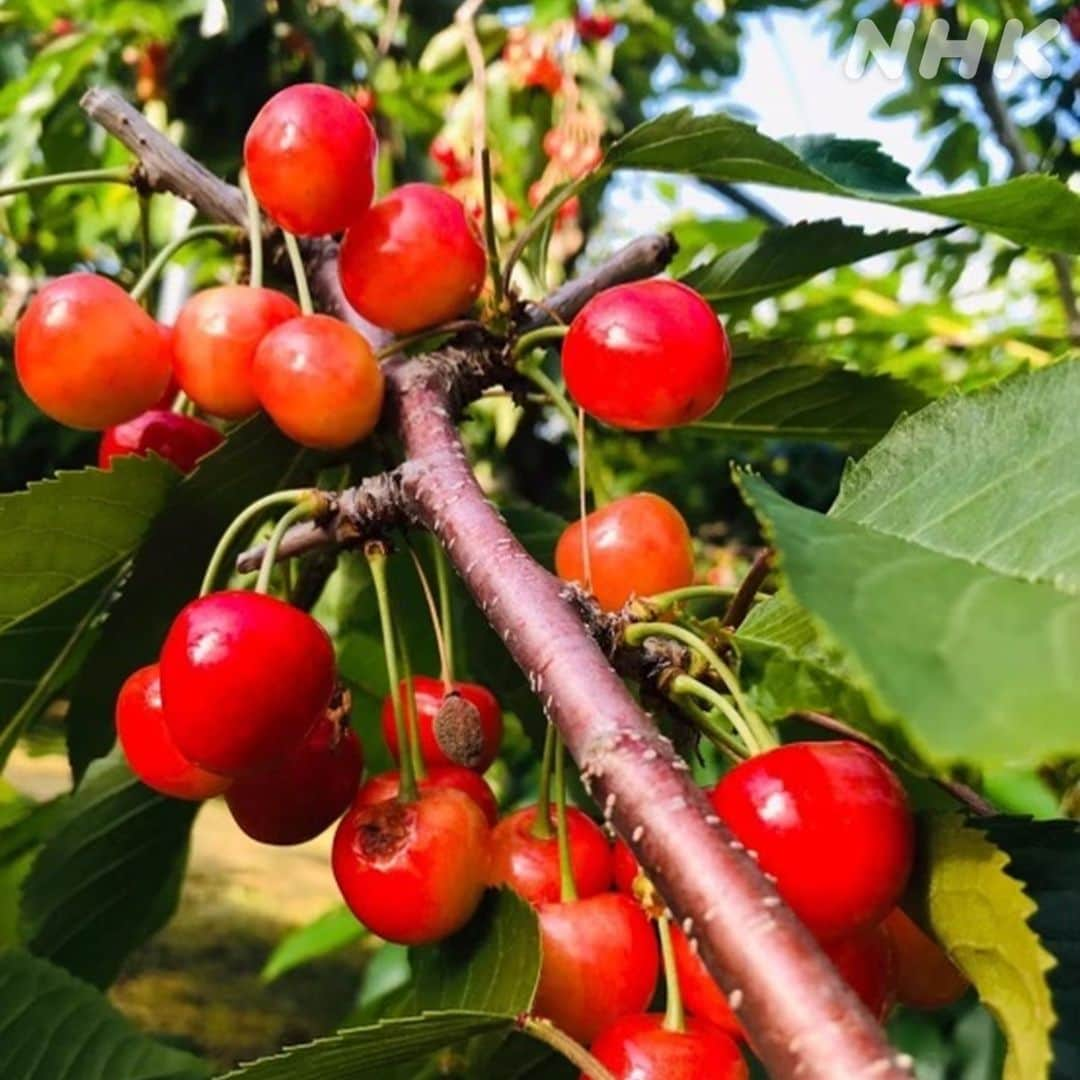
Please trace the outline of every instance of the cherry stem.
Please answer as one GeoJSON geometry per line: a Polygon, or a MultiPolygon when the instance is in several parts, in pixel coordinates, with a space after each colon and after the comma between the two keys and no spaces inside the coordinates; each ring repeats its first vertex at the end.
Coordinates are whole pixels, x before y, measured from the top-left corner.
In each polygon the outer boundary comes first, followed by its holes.
{"type": "Polygon", "coordinates": [[[736,763],[746,760],[749,755],[747,748],[742,742],[734,738],[720,724],[716,713],[722,713],[726,718],[729,714],[721,710],[708,710],[704,708],[685,691],[679,693],[673,686],[669,686],[669,695],[674,703],[716,747],[726,754],[736,763]]]}
{"type": "Polygon", "coordinates": [[[579,1043],[548,1020],[540,1017],[526,1016],[518,1019],[517,1025],[523,1033],[553,1048],[591,1080],[616,1080],[615,1076],[579,1043]]]}
{"type": "Polygon", "coordinates": [[[254,588],[255,593],[266,594],[269,590],[271,578],[277,557],[277,553],[286,533],[290,527],[311,516],[312,506],[307,499],[287,511],[277,523],[267,543],[254,588]]]}
{"type": "Polygon", "coordinates": [[[659,622],[644,622],[630,625],[624,632],[623,636],[626,643],[633,646],[640,644],[649,636],[668,636],[685,644],[699,654],[725,685],[753,735],[747,744],[755,753],[777,746],[777,739],[769,728],[761,720],[746,699],[735,675],[712,647],[690,630],[674,624],[659,622]]]}
{"type": "Polygon", "coordinates": [[[585,415],[584,410],[579,407],[575,429],[578,452],[578,473],[579,507],[583,573],[585,578],[585,586],[588,592],[592,593],[591,558],[587,526],[588,508],[588,463],[585,415]]]}
{"type": "Polygon", "coordinates": [[[496,310],[501,310],[504,302],[505,292],[499,260],[498,248],[493,209],[493,185],[490,152],[485,144],[480,154],[484,216],[484,236],[488,267],[496,310]]]}
{"type": "Polygon", "coordinates": [[[483,324],[476,319],[458,319],[425,329],[414,334],[396,338],[375,352],[376,359],[383,360],[392,357],[411,347],[446,336],[466,331],[483,329],[483,324]]]}
{"type": "Polygon", "coordinates": [[[680,674],[669,683],[669,690],[677,699],[686,696],[693,696],[705,701],[725,716],[747,748],[752,754],[761,752],[765,747],[758,745],[754,732],[741,712],[716,690],[692,676],[680,674]]]}
{"type": "Polygon", "coordinates": [[[151,236],[150,232],[151,220],[150,216],[151,204],[151,194],[139,194],[139,224],[140,258],[141,271],[145,273],[150,261],[151,236]]]}
{"type": "Polygon", "coordinates": [[[284,240],[294,278],[298,301],[302,314],[311,316],[314,312],[314,308],[303,261],[296,237],[286,230],[282,230],[284,240]]]}
{"type": "Polygon", "coordinates": [[[773,550],[767,547],[758,552],[746,575],[733,596],[723,616],[723,625],[730,629],[737,629],[749,613],[760,589],[772,567],[773,550]]]}
{"type": "Polygon", "coordinates": [[[119,166],[107,168],[71,171],[31,177],[6,185],[0,186],[0,198],[37,190],[46,190],[57,186],[96,183],[120,183],[130,186],[132,182],[132,170],[130,166],[119,166]]]}
{"type": "Polygon", "coordinates": [[[408,750],[411,756],[414,773],[418,781],[426,779],[427,771],[420,748],[418,727],[416,698],[411,661],[406,636],[399,628],[396,638],[401,664],[403,683],[406,689],[405,698],[406,724],[409,737],[408,750]]]}
{"type": "Polygon", "coordinates": [[[448,560],[442,547],[435,536],[430,535],[431,545],[436,573],[441,631],[445,652],[446,679],[453,683],[455,658],[454,651],[453,609],[448,560]]]}
{"type": "Polygon", "coordinates": [[[665,977],[666,999],[666,1008],[663,1023],[664,1030],[682,1034],[686,1031],[685,1015],[679,983],[671,932],[670,920],[667,914],[662,914],[657,921],[665,977]]]}
{"type": "Polygon", "coordinates": [[[561,901],[566,902],[578,899],[578,893],[574,877],[567,826],[565,761],[566,753],[561,736],[556,734],[554,755],[555,759],[556,819],[556,827],[560,872],[561,901]]]}
{"type": "Polygon", "coordinates": [[[240,184],[245,196],[247,209],[247,228],[249,244],[249,285],[256,288],[261,287],[263,282],[263,253],[262,232],[260,211],[246,169],[240,173],[240,184]]]}
{"type": "Polygon", "coordinates": [[[140,301],[169,262],[181,248],[194,241],[207,238],[217,238],[226,239],[236,236],[239,231],[236,226],[212,225],[200,225],[188,230],[162,248],[149,264],[129,293],[132,299],[140,301]]]}
{"type": "Polygon", "coordinates": [[[365,553],[371,573],[377,600],[396,732],[399,748],[399,801],[406,803],[415,801],[419,795],[409,745],[408,733],[401,703],[400,682],[395,644],[395,632],[391,611],[386,564],[387,560],[385,547],[378,542],[366,545],[365,553]]]}
{"type": "Polygon", "coordinates": [[[451,666],[441,624],[440,614],[425,570],[419,557],[410,543],[406,539],[406,545],[418,576],[431,622],[440,663],[440,677],[443,683],[444,694],[449,694],[453,688],[451,666]]]}
{"type": "Polygon", "coordinates": [[[549,840],[555,835],[551,825],[551,779],[556,743],[556,734],[554,726],[549,722],[546,728],[538,787],[537,807],[531,831],[532,836],[538,839],[549,840]]]}
{"type": "Polygon", "coordinates": [[[712,598],[714,599],[731,597],[736,590],[728,586],[704,585],[693,585],[671,590],[640,599],[639,603],[656,610],[663,610],[687,600],[712,598]]]}
{"type": "Polygon", "coordinates": [[[311,494],[307,489],[294,489],[272,493],[259,499],[244,509],[232,522],[224,532],[213,552],[202,582],[199,595],[204,596],[211,592],[215,581],[233,543],[252,520],[271,508],[284,504],[295,506],[311,494]]]}
{"type": "Polygon", "coordinates": [[[569,326],[563,324],[561,325],[544,326],[524,333],[514,341],[512,356],[514,360],[518,361],[536,347],[555,341],[562,341],[569,332],[569,326]]]}

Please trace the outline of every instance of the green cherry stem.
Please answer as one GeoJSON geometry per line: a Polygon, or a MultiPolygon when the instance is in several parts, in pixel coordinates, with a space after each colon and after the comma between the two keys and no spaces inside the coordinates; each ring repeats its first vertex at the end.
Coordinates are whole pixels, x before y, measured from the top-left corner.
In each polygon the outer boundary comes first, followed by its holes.
{"type": "Polygon", "coordinates": [[[518,337],[514,343],[512,355],[514,360],[518,361],[539,346],[564,339],[569,331],[569,326],[562,324],[557,325],[545,326],[527,332],[518,337]]]}
{"type": "Polygon", "coordinates": [[[726,717],[735,731],[751,753],[759,753],[773,743],[761,745],[755,737],[755,732],[742,713],[731,704],[723,695],[703,682],[688,675],[680,674],[673,679],[669,685],[670,692],[678,698],[690,696],[703,700],[726,717]]]}
{"type": "Polygon", "coordinates": [[[466,331],[483,330],[483,324],[474,319],[458,319],[434,326],[410,335],[396,338],[375,352],[376,358],[380,360],[387,359],[415,346],[466,331]]]}
{"type": "Polygon", "coordinates": [[[420,583],[431,622],[440,663],[440,677],[443,683],[445,693],[449,694],[453,688],[453,680],[447,647],[443,636],[442,621],[426,572],[420,559],[413,547],[405,540],[420,583]]]}
{"type": "Polygon", "coordinates": [[[737,591],[735,587],[708,585],[703,584],[684,587],[642,598],[640,602],[647,607],[657,610],[663,610],[682,602],[689,600],[702,599],[724,599],[729,598],[737,591]]]}
{"type": "Polygon", "coordinates": [[[181,248],[194,241],[207,238],[216,238],[227,239],[238,235],[240,230],[235,226],[213,225],[203,225],[191,228],[163,247],[151,261],[142,275],[130,291],[132,299],[140,301],[169,262],[181,248]]]}
{"type": "Polygon", "coordinates": [[[420,748],[417,721],[418,714],[410,654],[408,648],[406,636],[399,628],[397,635],[397,646],[401,665],[403,684],[406,688],[405,699],[406,724],[409,737],[409,752],[411,756],[414,773],[418,781],[426,779],[427,771],[420,748]]]}
{"type": "Polygon", "coordinates": [[[261,287],[263,280],[263,243],[260,210],[245,169],[240,175],[240,183],[246,199],[247,213],[247,227],[249,246],[249,285],[256,288],[261,287]]]}
{"type": "Polygon", "coordinates": [[[314,308],[301,253],[296,237],[286,230],[282,230],[285,244],[293,274],[299,305],[304,316],[314,314],[314,308]]]}
{"type": "Polygon", "coordinates": [[[205,596],[211,591],[232,545],[251,521],[269,509],[282,505],[296,506],[302,500],[309,498],[311,493],[308,489],[295,489],[271,493],[249,505],[235,518],[222,535],[212,555],[202,582],[199,596],[205,596]]]}
{"type": "Polygon", "coordinates": [[[663,1023],[664,1030],[676,1033],[685,1033],[686,1027],[684,1010],[678,978],[669,917],[665,914],[660,916],[657,922],[665,978],[666,1000],[666,1008],[663,1023]]]}
{"type": "Polygon", "coordinates": [[[378,606],[395,726],[400,753],[399,758],[400,773],[399,800],[405,803],[416,801],[418,792],[408,734],[398,689],[400,684],[395,643],[395,632],[390,606],[386,549],[382,543],[374,542],[366,546],[365,553],[372,576],[378,606]]]}
{"type": "MultiPolygon", "coordinates": [[[[740,740],[732,737],[719,720],[718,714],[722,714],[731,724],[731,715],[723,709],[705,709],[689,692],[697,690],[684,685],[681,693],[674,685],[679,679],[687,676],[677,676],[668,689],[669,696],[676,706],[697,726],[701,733],[736,763],[746,760],[749,752],[740,740]]],[[[735,712],[728,702],[724,702],[728,709],[735,712]]]]}
{"type": "Polygon", "coordinates": [[[131,186],[132,172],[130,165],[117,167],[74,171],[31,177],[6,185],[0,186],[0,198],[37,190],[44,190],[58,186],[95,183],[120,183],[131,186]]]}
{"type": "Polygon", "coordinates": [[[304,500],[287,511],[278,521],[270,537],[265,550],[254,589],[256,593],[264,594],[269,591],[271,576],[276,560],[278,550],[285,535],[290,527],[311,516],[312,508],[309,500],[304,500]]]}
{"type": "Polygon", "coordinates": [[[523,1033],[553,1048],[591,1080],[616,1080],[613,1074],[578,1042],[546,1019],[532,1016],[525,1016],[518,1019],[517,1024],[523,1033]]]}
{"type": "Polygon", "coordinates": [[[151,194],[139,194],[139,229],[140,251],[140,263],[142,272],[146,271],[151,258],[150,252],[151,244],[151,194]]]}
{"type": "Polygon", "coordinates": [[[492,283],[493,297],[496,311],[501,311],[504,302],[505,292],[499,258],[493,210],[493,183],[489,149],[485,145],[481,152],[481,167],[484,219],[484,236],[489,274],[492,283]]]}
{"type": "Polygon", "coordinates": [[[440,621],[446,656],[447,674],[452,683],[454,676],[455,659],[454,644],[453,609],[448,559],[442,546],[435,535],[431,534],[431,544],[436,575],[440,621]]]}
{"type": "Polygon", "coordinates": [[[551,780],[557,737],[554,726],[549,722],[546,728],[538,787],[537,810],[530,833],[538,839],[549,840],[555,835],[551,825],[551,780]]]}
{"type": "Polygon", "coordinates": [[[573,871],[567,825],[566,804],[565,749],[561,737],[556,734],[555,745],[555,767],[554,774],[556,794],[556,827],[560,872],[560,898],[562,902],[572,901],[579,898],[573,871]]]}

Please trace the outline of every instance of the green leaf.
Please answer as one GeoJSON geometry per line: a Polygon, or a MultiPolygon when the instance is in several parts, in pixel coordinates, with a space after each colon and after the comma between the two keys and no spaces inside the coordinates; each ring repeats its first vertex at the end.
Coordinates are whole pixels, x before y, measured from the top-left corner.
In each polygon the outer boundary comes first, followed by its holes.
{"type": "Polygon", "coordinates": [[[612,146],[606,158],[608,166],[684,173],[720,182],[755,182],[888,204],[950,218],[1003,236],[1020,245],[1074,253],[1080,252],[1080,198],[1061,182],[1046,175],[1022,176],[1000,184],[958,194],[922,196],[907,184],[907,171],[870,142],[821,136],[778,142],[763,135],[750,125],[723,114],[694,116],[689,107],[659,116],[636,127],[612,146]]]}
{"type": "Polygon", "coordinates": [[[887,376],[868,375],[843,368],[839,364],[819,361],[811,355],[792,355],[788,346],[764,347],[758,354],[737,355],[727,393],[713,412],[691,427],[729,437],[759,440],[763,438],[809,439],[849,445],[867,445],[885,435],[901,415],[919,410],[929,399],[915,387],[887,376]]]}
{"type": "Polygon", "coordinates": [[[354,943],[364,937],[366,932],[362,926],[343,904],[332,908],[309,923],[290,932],[279,942],[268,959],[261,973],[261,979],[271,981],[301,965],[354,943]]]}
{"type": "Polygon", "coordinates": [[[121,760],[108,759],[94,764],[74,793],[64,803],[56,829],[43,845],[23,886],[21,909],[24,939],[31,951],[55,962],[96,985],[106,986],[116,975],[126,955],[163,925],[174,906],[186,854],[186,843],[197,805],[161,797],[140,783],[121,760]]]}
{"type": "Polygon", "coordinates": [[[870,233],[859,227],[846,225],[836,218],[824,221],[804,222],[767,231],[754,240],[726,252],[704,265],[696,267],[683,276],[682,280],[702,294],[714,306],[724,310],[736,304],[751,303],[799,285],[822,271],[851,264],[873,255],[896,250],[941,235],[942,231],[927,233],[893,230],[870,233]]]}
{"type": "Polygon", "coordinates": [[[741,484],[780,553],[780,564],[793,595],[842,654],[848,675],[878,717],[896,721],[921,755],[938,766],[970,761],[984,768],[1034,766],[1080,751],[1080,675],[1073,658],[1080,653],[1077,518],[1068,508],[1080,494],[1075,448],[1080,436],[1075,420],[1080,401],[1080,364],[1066,364],[1018,377],[976,395],[937,402],[904,422],[847,474],[834,510],[827,517],[792,505],[757,478],[743,477],[741,484]]]}
{"type": "Polygon", "coordinates": [[[513,1017],[531,1007],[539,976],[540,960],[540,937],[538,920],[532,907],[509,890],[489,890],[475,916],[461,932],[434,946],[413,950],[411,958],[417,1005],[422,1010],[464,1009],[513,1017]]]}
{"type": "Polygon", "coordinates": [[[1080,934],[1076,919],[1080,862],[1080,826],[1073,822],[1037,822],[1013,818],[963,819],[954,814],[930,819],[925,834],[925,865],[916,884],[927,925],[969,978],[1005,1034],[1008,1045],[1004,1073],[1006,1080],[1074,1076],[1080,1060],[1079,986],[1080,934]]]}
{"type": "Polygon", "coordinates": [[[208,1075],[207,1067],[189,1054],[156,1043],[135,1030],[96,990],[47,962],[17,950],[0,951],[0,999],[8,1006],[0,1011],[0,1074],[7,1080],[200,1080],[208,1075]]]}
{"type": "Polygon", "coordinates": [[[67,721],[69,753],[76,776],[81,775],[90,761],[108,752],[114,741],[113,708],[118,689],[133,670],[156,659],[169,625],[182,606],[196,595],[207,562],[224,529],[242,509],[264,493],[300,479],[312,457],[277,432],[265,418],[259,416],[241,426],[176,489],[154,523],[136,559],[130,577],[72,690],[72,706],[67,721]]]}
{"type": "Polygon", "coordinates": [[[421,1058],[448,1045],[479,1035],[511,1030],[513,1021],[507,1017],[472,1011],[455,1010],[412,1017],[389,1019],[371,1026],[344,1030],[337,1035],[287,1050],[280,1054],[264,1058],[225,1074],[222,1080],[355,1080],[359,1077],[384,1075],[377,1070],[421,1058]]]}

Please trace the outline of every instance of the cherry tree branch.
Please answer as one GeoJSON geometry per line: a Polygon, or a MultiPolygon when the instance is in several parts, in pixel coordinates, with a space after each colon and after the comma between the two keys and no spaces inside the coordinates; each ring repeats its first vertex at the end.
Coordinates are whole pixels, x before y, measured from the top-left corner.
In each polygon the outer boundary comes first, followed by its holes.
{"type": "MultiPolygon", "coordinates": [[[[493,349],[449,349],[427,357],[394,359],[385,365],[391,413],[407,457],[392,481],[402,500],[398,510],[434,532],[481,609],[527,677],[548,716],[557,725],[605,816],[631,847],[730,998],[770,1074],[778,1078],[896,1080],[910,1075],[910,1062],[893,1052],[881,1031],[759,869],[754,858],[722,825],[672,746],[640,708],[587,631],[561,583],[530,557],[478,486],[454,422],[461,399],[494,369],[493,349]]],[[[156,189],[174,191],[219,220],[235,220],[228,188],[164,140],[152,139],[138,113],[118,122],[129,111],[118,98],[91,91],[87,109],[137,155],[151,157],[144,174],[156,189]]],[[[568,318],[590,295],[589,289],[568,287],[526,318],[568,318]]],[[[670,248],[651,239],[652,264],[625,257],[619,273],[656,273],[670,248]]],[[[593,275],[593,292],[612,280],[610,269],[593,275]]],[[[319,527],[341,528],[340,515],[319,527]]],[[[335,269],[328,257],[324,279],[335,269]]]]}

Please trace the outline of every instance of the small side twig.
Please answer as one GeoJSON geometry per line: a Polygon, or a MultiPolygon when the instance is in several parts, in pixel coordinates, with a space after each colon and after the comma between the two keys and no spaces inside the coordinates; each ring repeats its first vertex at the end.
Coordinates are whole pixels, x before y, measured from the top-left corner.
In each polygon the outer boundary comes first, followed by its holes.
{"type": "Polygon", "coordinates": [[[749,613],[759,590],[772,567],[773,551],[769,548],[764,548],[758,553],[735,594],[732,598],[723,616],[723,625],[727,628],[733,630],[738,628],[749,613]]]}

